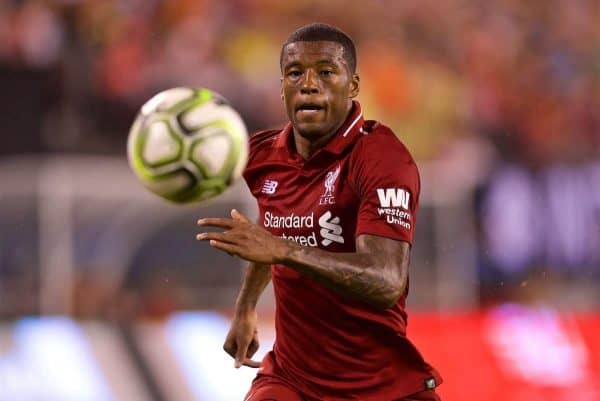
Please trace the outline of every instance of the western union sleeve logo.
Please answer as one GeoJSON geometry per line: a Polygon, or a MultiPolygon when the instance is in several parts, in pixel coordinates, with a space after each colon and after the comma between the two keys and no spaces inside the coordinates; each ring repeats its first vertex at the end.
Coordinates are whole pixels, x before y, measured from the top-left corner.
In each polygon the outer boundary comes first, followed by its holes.
{"type": "Polygon", "coordinates": [[[412,228],[411,223],[412,217],[409,210],[410,198],[410,193],[405,190],[397,188],[377,188],[377,195],[379,199],[380,207],[376,209],[379,216],[385,216],[385,219],[388,224],[398,225],[408,230],[412,228]]]}
{"type": "Polygon", "coordinates": [[[406,210],[409,210],[410,197],[410,193],[402,189],[396,188],[378,188],[377,193],[381,207],[385,208],[392,207],[400,207],[406,210]]]}

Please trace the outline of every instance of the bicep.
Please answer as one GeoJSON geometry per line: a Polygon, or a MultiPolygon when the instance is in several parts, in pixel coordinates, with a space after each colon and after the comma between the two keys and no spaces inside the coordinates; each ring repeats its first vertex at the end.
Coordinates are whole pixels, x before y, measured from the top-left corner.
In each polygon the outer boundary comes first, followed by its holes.
{"type": "Polygon", "coordinates": [[[406,274],[410,259],[410,244],[407,242],[369,234],[361,234],[356,239],[356,252],[360,254],[367,255],[372,258],[373,262],[378,266],[384,269],[395,270],[403,276],[406,274]]]}
{"type": "Polygon", "coordinates": [[[396,302],[406,292],[408,280],[408,269],[410,258],[410,251],[411,247],[408,242],[369,234],[363,234],[356,237],[356,252],[364,255],[368,258],[372,268],[377,270],[377,272],[388,284],[393,294],[393,302],[389,303],[390,305],[396,302]]]}

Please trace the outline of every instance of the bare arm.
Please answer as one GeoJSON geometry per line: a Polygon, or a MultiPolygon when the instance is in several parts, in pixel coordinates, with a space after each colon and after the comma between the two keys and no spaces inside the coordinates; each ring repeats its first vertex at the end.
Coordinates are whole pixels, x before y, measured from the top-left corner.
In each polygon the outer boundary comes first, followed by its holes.
{"type": "Polygon", "coordinates": [[[385,308],[393,306],[405,291],[410,257],[410,247],[408,243],[370,235],[361,235],[356,240],[356,253],[334,253],[315,248],[301,246],[289,241],[286,245],[287,252],[280,262],[325,285],[340,292],[378,307],[385,308]]]}
{"type": "Polygon", "coordinates": [[[247,260],[262,264],[282,263],[340,292],[382,308],[392,307],[405,290],[409,260],[410,248],[408,243],[370,235],[360,235],[356,241],[356,253],[334,253],[314,248],[301,246],[292,241],[276,237],[257,225],[250,222],[237,211],[232,211],[232,219],[213,218],[199,219],[199,225],[224,228],[225,232],[205,232],[198,235],[197,239],[210,241],[211,246],[247,260]]]}
{"type": "Polygon", "coordinates": [[[244,280],[237,299],[234,313],[239,314],[254,310],[261,295],[271,279],[271,272],[270,265],[261,264],[250,262],[247,268],[244,280]]]}
{"type": "Polygon", "coordinates": [[[247,268],[246,275],[239,293],[231,326],[224,343],[223,348],[227,353],[235,359],[234,367],[238,368],[243,365],[256,368],[260,366],[260,362],[252,360],[253,356],[259,348],[257,325],[258,318],[255,308],[259,298],[271,278],[271,270],[269,265],[260,264],[251,262],[247,268]]]}

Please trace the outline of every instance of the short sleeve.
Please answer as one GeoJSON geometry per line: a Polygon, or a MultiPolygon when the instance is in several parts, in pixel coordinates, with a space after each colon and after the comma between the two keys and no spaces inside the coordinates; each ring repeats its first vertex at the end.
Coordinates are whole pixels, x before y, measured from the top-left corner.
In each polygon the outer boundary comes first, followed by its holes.
{"type": "Polygon", "coordinates": [[[275,137],[280,132],[276,130],[267,130],[263,131],[260,131],[252,135],[249,139],[248,147],[249,147],[247,163],[242,173],[242,175],[248,187],[254,196],[256,196],[257,180],[259,179],[262,159],[270,154],[270,146],[275,137]]]}
{"type": "Polygon", "coordinates": [[[355,185],[360,198],[356,230],[355,235],[370,234],[407,242],[412,245],[420,192],[420,180],[417,166],[404,145],[390,132],[389,136],[381,134],[379,138],[365,142],[356,161],[355,169],[355,185]]]}

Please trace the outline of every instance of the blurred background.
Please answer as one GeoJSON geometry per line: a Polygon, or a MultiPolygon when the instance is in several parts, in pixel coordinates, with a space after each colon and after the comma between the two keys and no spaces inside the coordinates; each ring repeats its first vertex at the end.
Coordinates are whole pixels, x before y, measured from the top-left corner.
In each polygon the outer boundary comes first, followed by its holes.
{"type": "MultiPolygon", "coordinates": [[[[362,86],[360,98],[366,116],[391,126],[415,156],[422,172],[423,192],[411,267],[409,336],[447,380],[439,389],[444,400],[600,401],[600,219],[600,3],[592,0],[519,1],[515,0],[308,1],[242,0],[1,0],[0,9],[0,401],[146,401],[241,401],[255,372],[245,367],[238,371],[221,349],[243,272],[243,264],[194,241],[198,216],[227,214],[233,206],[255,216],[254,202],[241,182],[216,202],[199,206],[175,207],[146,192],[134,178],[126,162],[126,136],[138,108],[155,92],[178,85],[207,87],[223,94],[240,111],[251,131],[280,126],[286,121],[280,97],[279,53],[281,44],[296,27],[316,21],[338,25],[355,39],[362,86]]],[[[260,304],[262,355],[273,342],[273,298],[269,288],[260,304]]]]}

